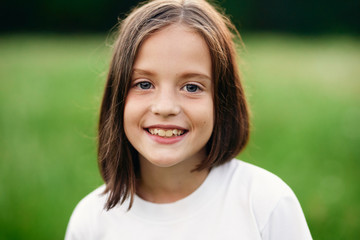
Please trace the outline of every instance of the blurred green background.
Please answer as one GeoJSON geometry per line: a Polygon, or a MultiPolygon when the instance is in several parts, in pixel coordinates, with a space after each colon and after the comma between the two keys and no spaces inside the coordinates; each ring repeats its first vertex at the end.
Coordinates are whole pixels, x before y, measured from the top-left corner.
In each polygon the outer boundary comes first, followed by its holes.
{"type": "MultiPolygon", "coordinates": [[[[295,1],[291,3],[276,1],[271,3],[263,1],[218,1],[238,26],[246,47],[239,52],[243,61],[239,66],[243,72],[245,85],[252,112],[252,133],[249,145],[239,158],[267,169],[279,176],[289,184],[299,198],[314,239],[357,239],[360,234],[360,187],[359,183],[360,137],[360,51],[359,26],[353,8],[359,6],[356,1],[347,1],[338,5],[336,1],[330,1],[326,6],[322,0],[316,3],[295,1]]],[[[96,128],[98,111],[111,53],[108,31],[116,22],[117,16],[122,16],[137,2],[111,1],[73,1],[55,1],[47,2],[38,0],[33,2],[5,3],[5,14],[1,15],[0,38],[0,239],[63,239],[70,215],[79,200],[102,183],[96,164],[96,128]]]]}

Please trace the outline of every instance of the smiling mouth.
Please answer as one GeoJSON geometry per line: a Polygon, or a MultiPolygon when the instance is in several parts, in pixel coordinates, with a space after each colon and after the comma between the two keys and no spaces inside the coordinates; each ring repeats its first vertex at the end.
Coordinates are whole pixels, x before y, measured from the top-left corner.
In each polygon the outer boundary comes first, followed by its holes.
{"type": "Polygon", "coordinates": [[[154,135],[162,137],[167,138],[175,137],[183,135],[186,131],[187,130],[177,129],[169,129],[151,128],[147,128],[149,129],[145,129],[152,135],[154,135]]]}

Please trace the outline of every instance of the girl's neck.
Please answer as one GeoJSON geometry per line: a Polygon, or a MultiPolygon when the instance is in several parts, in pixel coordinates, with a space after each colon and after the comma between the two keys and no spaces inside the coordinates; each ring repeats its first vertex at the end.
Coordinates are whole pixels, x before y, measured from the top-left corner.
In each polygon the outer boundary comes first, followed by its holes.
{"type": "Polygon", "coordinates": [[[143,159],[144,160],[140,160],[140,164],[141,178],[138,180],[137,185],[136,194],[144,200],[155,203],[171,203],[186,197],[196,190],[205,180],[210,170],[195,171],[191,171],[196,168],[196,164],[188,164],[184,163],[170,167],[159,167],[154,165],[143,159]]]}

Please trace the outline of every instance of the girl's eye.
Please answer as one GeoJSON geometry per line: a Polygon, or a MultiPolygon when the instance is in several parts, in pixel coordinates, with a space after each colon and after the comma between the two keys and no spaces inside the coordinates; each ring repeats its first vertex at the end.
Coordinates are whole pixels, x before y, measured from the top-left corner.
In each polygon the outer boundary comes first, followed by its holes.
{"type": "Polygon", "coordinates": [[[199,86],[198,86],[194,84],[186,84],[188,85],[184,85],[186,86],[184,87],[187,92],[196,92],[200,90],[199,86]]]}
{"type": "Polygon", "coordinates": [[[143,81],[145,82],[140,82],[136,84],[136,88],[137,86],[138,88],[146,90],[152,88],[152,84],[149,82],[147,82],[143,81]]]}

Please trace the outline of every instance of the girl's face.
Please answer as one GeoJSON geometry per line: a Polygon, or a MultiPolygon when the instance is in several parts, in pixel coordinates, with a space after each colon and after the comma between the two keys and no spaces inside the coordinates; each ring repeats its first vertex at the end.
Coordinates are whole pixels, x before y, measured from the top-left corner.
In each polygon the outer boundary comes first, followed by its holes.
{"type": "Polygon", "coordinates": [[[186,26],[176,24],[164,28],[156,32],[144,41],[139,51],[133,67],[132,84],[125,102],[124,117],[124,127],[126,135],[132,145],[139,153],[140,161],[145,161],[159,167],[169,167],[181,164],[190,164],[195,165],[201,162],[206,156],[205,146],[213,132],[214,118],[212,68],[210,54],[207,44],[200,35],[186,26]]]}

